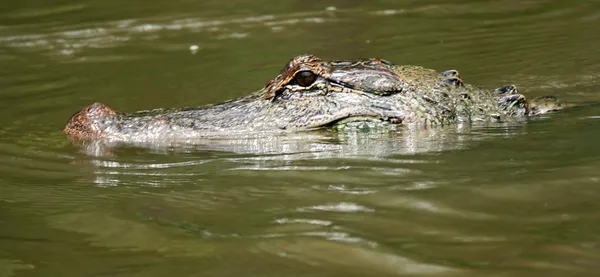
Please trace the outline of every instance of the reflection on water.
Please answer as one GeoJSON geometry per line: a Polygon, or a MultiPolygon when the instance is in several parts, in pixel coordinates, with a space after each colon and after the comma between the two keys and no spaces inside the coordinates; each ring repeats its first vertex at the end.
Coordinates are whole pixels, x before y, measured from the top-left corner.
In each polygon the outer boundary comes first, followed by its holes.
{"type": "Polygon", "coordinates": [[[235,275],[336,276],[595,276],[600,269],[599,176],[600,159],[596,138],[600,137],[598,23],[600,6],[593,1],[440,1],[296,3],[199,1],[151,1],[138,2],[90,1],[83,3],[28,1],[27,5],[5,1],[0,4],[0,205],[0,276],[231,276],[235,275]],[[410,63],[442,70],[457,68],[469,83],[491,88],[513,83],[528,97],[553,95],[582,106],[549,116],[506,126],[453,126],[420,130],[404,127],[381,130],[323,130],[297,133],[257,134],[156,144],[118,145],[100,141],[74,147],[60,132],[72,112],[97,100],[123,111],[203,105],[240,97],[263,86],[290,57],[307,52],[333,59],[379,56],[399,64],[410,63]],[[188,48],[198,45],[195,56],[188,48]]]}
{"type": "Polygon", "coordinates": [[[235,152],[233,153],[261,155],[255,159],[272,160],[295,160],[306,157],[319,158],[361,157],[375,159],[382,159],[394,154],[412,154],[461,149],[474,141],[496,137],[509,138],[523,132],[523,127],[519,124],[489,123],[489,126],[468,126],[464,124],[434,128],[400,127],[392,126],[395,128],[384,127],[380,128],[341,130],[332,129],[297,132],[259,132],[247,134],[238,133],[214,137],[179,140],[169,140],[127,143],[108,141],[77,141],[73,143],[89,156],[108,156],[119,147],[138,147],[162,154],[171,152],[188,153],[203,150],[235,152]]]}
{"type": "Polygon", "coordinates": [[[108,141],[90,141],[78,142],[77,146],[85,155],[78,158],[77,164],[87,163],[97,167],[94,183],[104,186],[119,185],[119,175],[145,176],[137,185],[157,185],[180,182],[195,181],[206,172],[180,172],[185,168],[198,166],[207,163],[228,163],[226,170],[234,171],[327,171],[342,171],[372,169],[378,169],[376,163],[383,167],[376,173],[394,176],[402,175],[410,171],[397,166],[406,163],[426,163],[431,161],[413,159],[409,157],[419,153],[431,153],[462,149],[478,141],[497,137],[509,139],[523,132],[523,127],[518,125],[503,126],[496,124],[492,127],[482,127],[450,126],[443,128],[387,130],[329,130],[289,133],[263,133],[240,135],[230,138],[225,137],[188,140],[184,141],[125,144],[108,141]],[[161,155],[168,154],[192,154],[203,151],[232,152],[238,154],[230,157],[180,161],[168,163],[147,163],[120,161],[114,158],[121,151],[126,151],[130,147],[136,147],[140,151],[161,155]],[[365,159],[371,162],[369,166],[348,164],[342,165],[321,164],[317,161],[329,159],[353,159],[360,161],[365,159]],[[154,169],[166,171],[157,173],[154,169]],[[399,155],[407,158],[398,159],[399,155]]]}

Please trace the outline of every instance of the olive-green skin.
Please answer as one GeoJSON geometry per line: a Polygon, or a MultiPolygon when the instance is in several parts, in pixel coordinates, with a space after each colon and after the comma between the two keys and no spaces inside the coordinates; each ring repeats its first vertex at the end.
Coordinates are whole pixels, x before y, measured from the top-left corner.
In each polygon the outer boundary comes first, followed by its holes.
{"type": "Polygon", "coordinates": [[[340,61],[323,61],[313,55],[301,55],[292,59],[275,78],[262,89],[247,96],[221,104],[192,108],[144,111],[132,113],[119,113],[103,104],[95,103],[74,114],[64,130],[65,134],[76,139],[106,139],[126,142],[197,138],[253,132],[285,130],[305,130],[335,125],[341,122],[366,120],[386,124],[399,124],[426,127],[439,126],[458,123],[493,122],[507,122],[521,120],[527,117],[559,110],[563,107],[553,98],[540,98],[529,101],[511,85],[492,90],[485,90],[463,83],[457,71],[453,70],[441,72],[417,66],[403,65],[394,65],[387,61],[379,59],[371,59],[340,61]]]}

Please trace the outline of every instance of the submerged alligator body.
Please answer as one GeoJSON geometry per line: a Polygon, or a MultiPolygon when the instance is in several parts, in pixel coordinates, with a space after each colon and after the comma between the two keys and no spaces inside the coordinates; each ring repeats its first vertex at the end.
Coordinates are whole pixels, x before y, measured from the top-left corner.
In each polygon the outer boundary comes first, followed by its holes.
{"type": "Polygon", "coordinates": [[[503,122],[521,120],[527,117],[559,110],[563,107],[556,99],[547,97],[528,100],[511,85],[492,90],[484,90],[464,83],[456,70],[440,72],[418,66],[396,65],[382,59],[373,59],[338,61],[324,61],[312,55],[302,55],[294,58],[283,68],[281,72],[262,89],[247,96],[221,104],[202,107],[170,110],[156,110],[131,113],[119,113],[103,104],[95,103],[74,114],[64,129],[65,135],[77,139],[106,139],[120,141],[145,141],[161,139],[181,139],[213,136],[220,133],[235,133],[257,131],[288,130],[303,130],[364,121],[379,124],[409,124],[421,126],[438,126],[463,122],[503,122]]]}

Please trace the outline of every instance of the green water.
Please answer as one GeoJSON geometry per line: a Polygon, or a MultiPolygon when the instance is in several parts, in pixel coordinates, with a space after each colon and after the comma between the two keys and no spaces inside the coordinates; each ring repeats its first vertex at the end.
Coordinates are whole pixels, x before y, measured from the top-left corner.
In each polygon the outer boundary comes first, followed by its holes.
{"type": "Polygon", "coordinates": [[[98,1],[1,1],[0,6],[0,276],[597,276],[600,269],[600,84],[600,4],[596,1],[439,1],[98,1]],[[312,53],[324,59],[379,57],[400,64],[416,64],[440,70],[458,69],[466,82],[489,88],[515,83],[527,97],[550,95],[585,106],[513,126],[480,127],[458,126],[426,130],[316,132],[202,141],[196,144],[165,147],[122,147],[99,153],[72,146],[60,132],[71,114],[96,100],[122,111],[204,105],[242,96],[265,85],[293,55],[312,53]],[[194,55],[189,48],[195,44],[199,49],[194,55]]]}

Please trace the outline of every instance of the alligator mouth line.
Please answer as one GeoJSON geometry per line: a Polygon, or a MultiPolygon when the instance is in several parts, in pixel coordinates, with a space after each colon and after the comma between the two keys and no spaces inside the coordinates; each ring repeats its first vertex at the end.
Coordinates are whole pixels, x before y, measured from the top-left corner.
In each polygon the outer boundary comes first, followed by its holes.
{"type": "Polygon", "coordinates": [[[335,120],[323,125],[325,127],[332,127],[344,125],[348,125],[364,123],[381,123],[398,124],[402,124],[402,118],[398,117],[386,117],[382,116],[364,115],[352,115],[335,120]]]}

